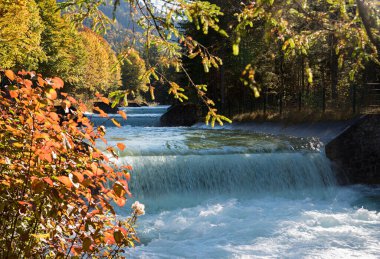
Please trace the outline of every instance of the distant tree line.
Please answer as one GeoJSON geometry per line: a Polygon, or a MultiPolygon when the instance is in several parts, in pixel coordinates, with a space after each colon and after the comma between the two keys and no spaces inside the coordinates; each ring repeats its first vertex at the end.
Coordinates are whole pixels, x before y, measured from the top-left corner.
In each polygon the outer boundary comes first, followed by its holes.
{"type": "Polygon", "coordinates": [[[4,69],[24,70],[33,70],[46,76],[60,76],[65,82],[65,90],[75,93],[90,94],[97,92],[105,93],[117,89],[121,84],[121,69],[116,54],[102,37],[85,27],[78,29],[69,21],[69,17],[62,15],[55,0],[21,0],[17,1],[0,1],[0,67],[4,69]]]}

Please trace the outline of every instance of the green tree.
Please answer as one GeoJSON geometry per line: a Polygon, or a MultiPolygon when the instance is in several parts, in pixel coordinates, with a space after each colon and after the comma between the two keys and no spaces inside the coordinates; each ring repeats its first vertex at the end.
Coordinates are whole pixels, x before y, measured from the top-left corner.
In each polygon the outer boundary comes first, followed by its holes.
{"type": "Polygon", "coordinates": [[[73,85],[81,83],[81,79],[78,75],[82,73],[83,67],[85,64],[85,46],[82,41],[76,28],[68,21],[62,17],[55,0],[36,0],[40,10],[40,16],[43,22],[44,28],[41,35],[41,45],[47,57],[45,61],[40,63],[38,69],[40,72],[47,76],[55,76],[59,75],[68,85],[73,85]]]}
{"type": "Polygon", "coordinates": [[[122,87],[119,89],[128,91],[133,96],[141,98],[141,93],[146,93],[149,89],[146,78],[144,78],[146,71],[145,61],[141,58],[139,54],[136,50],[131,48],[126,51],[126,56],[123,61],[123,64],[121,69],[122,75],[122,87]]]}

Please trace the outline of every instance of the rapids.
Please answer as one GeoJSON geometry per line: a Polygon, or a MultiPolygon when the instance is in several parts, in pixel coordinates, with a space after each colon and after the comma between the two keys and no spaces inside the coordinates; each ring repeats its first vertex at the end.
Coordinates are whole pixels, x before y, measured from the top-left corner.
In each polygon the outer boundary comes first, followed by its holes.
{"type": "MultiPolygon", "coordinates": [[[[159,127],[159,117],[168,107],[126,108],[128,119],[121,128],[107,127],[108,144],[124,143],[127,149],[120,153],[120,163],[133,165],[133,169],[130,187],[134,196],[129,202],[138,200],[146,205],[146,215],[139,217],[137,229],[142,242],[134,249],[129,250],[127,256],[135,258],[332,258],[380,258],[380,188],[363,186],[338,186],[336,177],[329,160],[324,156],[324,142],[316,137],[299,137],[259,133],[247,130],[237,130],[233,127],[212,129],[201,126],[168,128],[159,127]]],[[[129,208],[120,208],[116,211],[121,217],[129,215],[129,208]]],[[[93,115],[92,119],[96,124],[105,123],[104,119],[93,115]]]]}

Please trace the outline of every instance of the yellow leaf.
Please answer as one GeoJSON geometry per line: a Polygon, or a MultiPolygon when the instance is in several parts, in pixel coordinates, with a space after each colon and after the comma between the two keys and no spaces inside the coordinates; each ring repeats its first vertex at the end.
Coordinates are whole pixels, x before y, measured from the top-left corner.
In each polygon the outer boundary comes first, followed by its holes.
{"type": "Polygon", "coordinates": [[[118,127],[121,127],[120,123],[115,119],[113,117],[111,120],[114,124],[115,125],[118,127]]]}
{"type": "Polygon", "coordinates": [[[31,235],[38,239],[44,239],[49,238],[50,234],[48,233],[44,234],[33,234],[31,235]]]}
{"type": "Polygon", "coordinates": [[[255,98],[259,98],[260,97],[260,93],[258,89],[256,88],[258,87],[254,87],[253,89],[255,98]]]}
{"type": "Polygon", "coordinates": [[[239,45],[237,44],[233,44],[232,48],[233,52],[233,55],[237,56],[238,54],[239,56],[239,45]]]}

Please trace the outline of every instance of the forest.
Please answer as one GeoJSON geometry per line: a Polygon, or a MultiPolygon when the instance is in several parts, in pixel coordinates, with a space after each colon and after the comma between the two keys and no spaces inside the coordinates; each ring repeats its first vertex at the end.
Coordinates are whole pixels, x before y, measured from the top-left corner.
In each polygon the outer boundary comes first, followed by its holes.
{"type": "MultiPolygon", "coordinates": [[[[71,0],[0,0],[0,218],[0,258],[32,258],[39,257],[72,258],[119,258],[141,242],[135,229],[139,217],[145,214],[144,205],[134,200],[129,187],[133,173],[131,164],[121,164],[116,161],[127,152],[128,146],[121,142],[115,143],[105,137],[106,129],[91,122],[87,115],[92,113],[92,102],[104,102],[107,106],[125,107],[131,102],[148,105],[193,103],[203,111],[199,119],[212,126],[239,121],[277,118],[290,121],[292,116],[305,120],[307,116],[331,119],[347,119],[362,113],[377,113],[380,108],[380,2],[375,0],[286,0],[229,1],[221,0],[198,1],[186,0],[71,0]],[[119,210],[130,200],[135,201],[124,218],[118,216],[119,210]],[[62,105],[65,113],[63,117],[56,108],[62,105]],[[99,142],[106,146],[98,149],[99,142]]],[[[95,108],[100,117],[122,129],[122,123],[100,109],[95,108]]],[[[127,110],[119,109],[117,117],[123,121],[129,116],[127,110]]]]}

